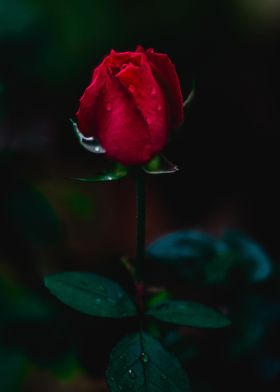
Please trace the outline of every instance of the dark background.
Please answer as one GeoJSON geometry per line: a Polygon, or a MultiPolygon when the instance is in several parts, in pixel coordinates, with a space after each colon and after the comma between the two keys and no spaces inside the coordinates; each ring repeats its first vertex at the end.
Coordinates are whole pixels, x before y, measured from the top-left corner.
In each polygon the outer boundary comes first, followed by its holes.
{"type": "MultiPolygon", "coordinates": [[[[90,80],[91,71],[112,48],[118,51],[134,50],[138,44],[168,54],[176,66],[181,83],[183,95],[187,97],[195,80],[195,99],[185,116],[184,124],[165,151],[167,157],[180,167],[178,175],[148,178],[148,242],[171,230],[197,228],[218,236],[228,229],[238,229],[248,234],[263,247],[275,265],[275,273],[268,282],[244,290],[237,286],[229,292],[224,286],[219,295],[238,312],[238,304],[253,296],[245,313],[251,312],[252,300],[257,310],[255,316],[245,321],[252,326],[247,336],[258,335],[236,355],[222,348],[228,342],[239,342],[238,336],[225,332],[201,334],[197,356],[191,356],[186,366],[195,391],[222,391],[261,386],[264,391],[276,390],[279,381],[280,359],[277,335],[279,324],[279,158],[279,117],[280,90],[279,75],[280,5],[270,0],[204,0],[108,1],[0,0],[0,146],[1,202],[0,273],[3,316],[0,343],[0,360],[2,364],[3,391],[25,390],[30,391],[91,390],[95,384],[96,391],[103,390],[103,377],[109,352],[119,337],[132,328],[131,324],[110,324],[107,331],[103,321],[88,319],[66,309],[49,296],[42,284],[44,274],[64,270],[92,270],[119,279],[129,286],[119,261],[121,255],[134,256],[134,206],[133,185],[129,179],[116,184],[82,184],[71,181],[71,177],[92,175],[108,165],[104,158],[93,156],[78,146],[68,118],[74,118],[80,96],[90,80]],[[258,332],[260,318],[264,307],[276,315],[271,323],[258,332]],[[35,304],[33,298],[41,298],[43,303],[35,304]]],[[[214,287],[213,304],[219,304],[214,287]]]]}

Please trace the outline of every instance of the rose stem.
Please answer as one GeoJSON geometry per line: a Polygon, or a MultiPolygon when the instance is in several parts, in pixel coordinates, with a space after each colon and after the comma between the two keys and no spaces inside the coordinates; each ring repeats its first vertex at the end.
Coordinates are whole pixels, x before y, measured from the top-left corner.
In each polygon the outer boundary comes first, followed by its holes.
{"type": "Polygon", "coordinates": [[[135,171],[136,200],[136,261],[135,265],[136,287],[136,292],[137,300],[140,310],[143,311],[143,296],[144,292],[143,281],[143,265],[145,253],[145,237],[146,215],[146,208],[145,185],[145,181],[144,177],[145,175],[141,167],[137,167],[135,171]]]}

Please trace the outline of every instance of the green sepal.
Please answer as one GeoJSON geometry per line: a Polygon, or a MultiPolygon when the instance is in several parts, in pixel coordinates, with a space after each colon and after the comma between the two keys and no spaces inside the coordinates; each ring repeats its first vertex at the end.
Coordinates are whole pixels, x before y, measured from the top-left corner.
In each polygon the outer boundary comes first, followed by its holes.
{"type": "Polygon", "coordinates": [[[156,175],[157,174],[169,174],[177,172],[179,170],[178,166],[177,166],[171,162],[165,157],[162,155],[158,155],[153,158],[145,165],[143,166],[143,170],[148,174],[156,175]]]}
{"type": "Polygon", "coordinates": [[[94,137],[85,137],[79,130],[77,123],[75,123],[71,118],[70,120],[72,124],[75,135],[77,138],[80,144],[88,151],[92,153],[99,154],[104,154],[106,151],[99,143],[94,137]]]}
{"type": "Polygon", "coordinates": [[[106,375],[107,381],[109,386],[110,392],[128,391],[135,392],[190,392],[190,386],[186,374],[177,358],[166,350],[159,342],[144,332],[130,335],[121,340],[111,352],[109,364],[106,375]]]}
{"type": "Polygon", "coordinates": [[[71,178],[74,180],[84,182],[108,182],[120,180],[128,175],[128,169],[124,166],[120,164],[117,164],[109,171],[91,178],[71,178]]]}
{"type": "Polygon", "coordinates": [[[196,84],[194,80],[192,83],[192,89],[190,93],[186,99],[183,103],[184,110],[188,109],[191,105],[193,102],[195,96],[196,86],[196,84]]]}
{"type": "Polygon", "coordinates": [[[76,310],[89,315],[94,316],[110,318],[117,318],[130,317],[137,314],[136,308],[132,300],[119,284],[107,278],[92,273],[84,272],[64,272],[45,277],[44,282],[49,291],[65,304],[76,310]]]}
{"type": "Polygon", "coordinates": [[[195,302],[179,300],[167,300],[156,305],[151,307],[147,310],[146,314],[163,321],[171,323],[193,327],[206,328],[220,328],[228,326],[231,324],[231,321],[226,317],[220,313],[209,307],[195,302]]]}

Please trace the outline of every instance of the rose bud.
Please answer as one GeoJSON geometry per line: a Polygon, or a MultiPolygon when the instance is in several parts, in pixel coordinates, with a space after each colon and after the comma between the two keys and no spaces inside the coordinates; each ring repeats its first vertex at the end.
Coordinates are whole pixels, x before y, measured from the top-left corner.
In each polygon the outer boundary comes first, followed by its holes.
{"type": "Polygon", "coordinates": [[[86,137],[94,137],[105,150],[108,157],[125,165],[133,165],[144,164],[163,149],[166,143],[170,132],[181,124],[183,120],[183,99],[177,74],[174,65],[166,54],[157,53],[152,49],[145,50],[138,46],[135,52],[124,52],[118,53],[112,50],[111,52],[94,71],[91,83],[86,89],[80,100],[80,106],[76,114],[78,121],[79,131],[86,137]]]}

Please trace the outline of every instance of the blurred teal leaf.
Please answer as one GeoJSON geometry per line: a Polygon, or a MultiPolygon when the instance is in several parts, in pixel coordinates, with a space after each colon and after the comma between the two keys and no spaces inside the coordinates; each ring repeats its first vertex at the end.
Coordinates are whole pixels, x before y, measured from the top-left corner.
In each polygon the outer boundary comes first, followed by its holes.
{"type": "Polygon", "coordinates": [[[104,277],[96,275],[92,273],[80,272],[64,272],[58,274],[47,276],[44,280],[46,286],[52,294],[56,296],[61,301],[74,309],[92,316],[115,318],[129,317],[136,315],[136,309],[134,304],[130,298],[122,288],[116,283],[104,277]]]}
{"type": "Polygon", "coordinates": [[[217,249],[217,245],[213,237],[198,231],[179,231],[168,234],[158,239],[148,247],[147,252],[149,256],[158,261],[169,263],[180,263],[195,259],[208,259],[214,255],[217,249]]]}
{"type": "Polygon", "coordinates": [[[146,313],[147,314],[156,318],[162,321],[188,326],[194,327],[205,328],[219,328],[227,326],[231,324],[230,320],[221,314],[211,308],[201,304],[195,302],[178,300],[167,300],[150,308],[146,313]]]}
{"type": "Polygon", "coordinates": [[[158,155],[152,159],[145,165],[143,166],[143,170],[148,174],[168,174],[176,172],[179,170],[177,166],[169,161],[169,160],[162,155],[158,155]]]}
{"type": "Polygon", "coordinates": [[[244,234],[236,231],[229,231],[224,234],[223,240],[231,251],[232,255],[235,259],[235,265],[244,269],[248,279],[255,282],[265,280],[269,276],[272,271],[272,264],[269,258],[262,248],[254,241],[244,234]]]}
{"type": "Polygon", "coordinates": [[[168,234],[158,239],[149,246],[147,250],[147,254],[152,260],[167,264],[179,270],[180,274],[193,282],[205,284],[214,284],[228,282],[239,277],[244,280],[255,282],[261,281],[266,279],[270,276],[273,266],[271,260],[260,246],[254,241],[242,233],[234,231],[227,231],[221,239],[216,239],[205,233],[197,231],[180,231],[168,234]]]}
{"type": "Polygon", "coordinates": [[[138,392],[186,392],[190,391],[189,383],[186,375],[177,358],[163,348],[159,342],[145,333],[137,333],[126,337],[118,343],[111,353],[109,365],[106,376],[109,386],[111,392],[127,391],[138,392]]]}

